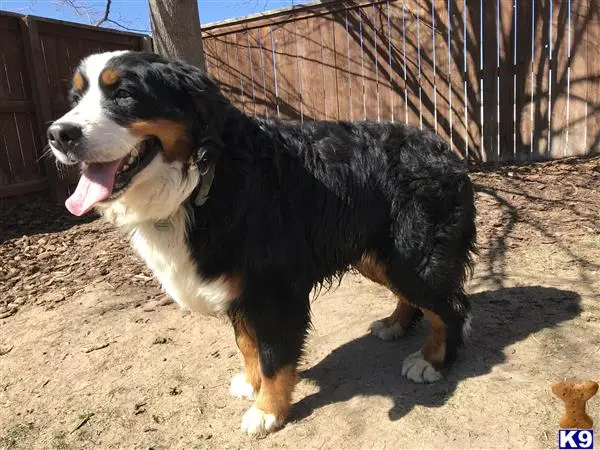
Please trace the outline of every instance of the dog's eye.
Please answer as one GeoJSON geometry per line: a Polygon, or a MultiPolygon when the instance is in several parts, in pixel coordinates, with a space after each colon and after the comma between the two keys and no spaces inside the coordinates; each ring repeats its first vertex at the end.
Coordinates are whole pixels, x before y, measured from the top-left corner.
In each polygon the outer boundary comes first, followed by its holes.
{"type": "Polygon", "coordinates": [[[80,101],[81,100],[81,96],[78,94],[73,93],[73,94],[70,95],[70,101],[73,105],[77,105],[80,101]]]}
{"type": "Polygon", "coordinates": [[[119,89],[115,94],[115,98],[118,99],[126,99],[131,97],[131,94],[125,90],[123,89],[119,89]]]}

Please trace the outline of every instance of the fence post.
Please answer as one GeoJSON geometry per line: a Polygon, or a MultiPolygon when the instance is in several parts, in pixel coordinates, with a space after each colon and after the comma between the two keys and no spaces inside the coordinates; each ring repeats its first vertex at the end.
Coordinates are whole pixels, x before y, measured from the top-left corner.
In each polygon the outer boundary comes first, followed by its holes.
{"type": "Polygon", "coordinates": [[[151,37],[149,36],[145,36],[142,38],[142,42],[141,49],[146,52],[153,52],[153,42],[151,37]]]}
{"type": "MultiPolygon", "coordinates": [[[[30,75],[29,83],[35,107],[35,115],[39,132],[42,138],[42,142],[46,141],[45,134],[46,127],[52,119],[50,100],[48,93],[48,87],[46,81],[46,71],[43,62],[43,55],[36,20],[30,16],[25,16],[21,18],[20,25],[25,56],[26,66],[30,75]]],[[[49,185],[50,194],[53,201],[58,202],[63,200],[65,195],[65,190],[60,178],[53,158],[42,158],[42,162],[49,185]]]]}

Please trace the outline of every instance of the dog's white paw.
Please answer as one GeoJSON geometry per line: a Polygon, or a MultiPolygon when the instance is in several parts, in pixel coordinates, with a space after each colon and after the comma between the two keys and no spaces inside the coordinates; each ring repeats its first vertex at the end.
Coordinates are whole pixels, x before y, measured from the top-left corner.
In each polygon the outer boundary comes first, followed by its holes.
{"type": "Polygon", "coordinates": [[[232,378],[229,391],[232,396],[236,398],[246,398],[252,400],[255,398],[255,394],[253,386],[248,382],[246,375],[242,371],[232,378]]]}
{"type": "Polygon", "coordinates": [[[431,383],[437,381],[442,377],[440,372],[437,371],[429,362],[424,359],[421,351],[420,350],[408,356],[403,363],[402,374],[414,382],[419,383],[431,383]]]}
{"type": "Polygon", "coordinates": [[[266,413],[254,405],[252,405],[244,414],[242,418],[241,430],[251,435],[258,436],[264,436],[271,432],[275,431],[279,426],[280,424],[275,415],[266,413]]]}
{"type": "Polygon", "coordinates": [[[370,333],[379,339],[387,341],[399,339],[405,335],[406,331],[399,323],[395,323],[388,327],[383,320],[377,320],[372,322],[369,328],[370,333]]]}

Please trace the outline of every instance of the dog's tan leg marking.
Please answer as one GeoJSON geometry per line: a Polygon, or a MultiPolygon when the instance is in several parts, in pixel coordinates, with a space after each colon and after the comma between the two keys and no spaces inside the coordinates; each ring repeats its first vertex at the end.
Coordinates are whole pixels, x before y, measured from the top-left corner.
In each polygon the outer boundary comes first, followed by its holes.
{"type": "Polygon", "coordinates": [[[256,339],[254,333],[247,328],[243,322],[237,321],[234,325],[236,336],[236,342],[244,359],[244,369],[243,373],[239,373],[233,377],[230,387],[230,392],[232,396],[253,399],[259,391],[261,386],[261,378],[258,354],[258,349],[256,339]]]}
{"type": "Polygon", "coordinates": [[[283,424],[290,410],[293,390],[297,382],[296,365],[288,365],[283,367],[272,377],[262,376],[260,390],[255,404],[245,413],[242,419],[242,430],[252,435],[262,436],[274,431],[283,424]]]}
{"type": "Polygon", "coordinates": [[[364,276],[379,284],[385,286],[393,292],[394,292],[398,299],[397,305],[393,313],[389,316],[383,319],[375,321],[370,325],[369,330],[373,335],[383,340],[395,340],[405,335],[406,331],[412,323],[418,310],[415,306],[411,305],[393,286],[388,277],[385,268],[377,262],[375,258],[369,254],[365,254],[356,266],[357,270],[364,276]]]}
{"type": "Polygon", "coordinates": [[[446,326],[438,315],[427,309],[423,309],[423,313],[427,318],[430,324],[430,330],[426,341],[421,350],[408,356],[403,364],[402,374],[411,380],[418,383],[438,381],[441,377],[439,370],[444,362],[446,347],[446,326]]]}

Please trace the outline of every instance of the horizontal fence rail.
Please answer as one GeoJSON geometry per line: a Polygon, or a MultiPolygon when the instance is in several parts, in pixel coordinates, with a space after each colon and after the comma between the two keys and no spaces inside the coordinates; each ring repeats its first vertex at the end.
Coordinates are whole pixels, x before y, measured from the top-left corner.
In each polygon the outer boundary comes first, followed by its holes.
{"type": "Polygon", "coordinates": [[[246,113],[285,120],[393,120],[430,128],[450,141],[454,150],[473,162],[538,160],[596,153],[600,148],[600,2],[593,0],[391,0],[360,2],[330,2],[204,27],[208,72],[218,80],[227,96],[246,113]]]}

